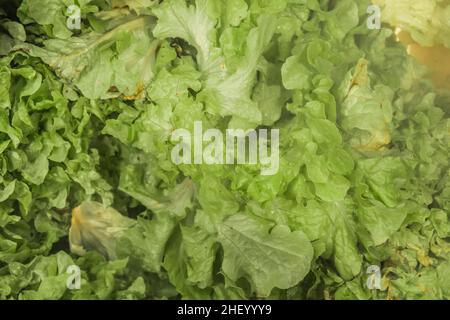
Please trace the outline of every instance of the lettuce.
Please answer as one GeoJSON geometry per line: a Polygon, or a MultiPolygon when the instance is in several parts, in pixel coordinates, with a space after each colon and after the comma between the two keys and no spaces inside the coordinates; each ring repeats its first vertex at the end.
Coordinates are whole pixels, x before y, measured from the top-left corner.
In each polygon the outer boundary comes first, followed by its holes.
{"type": "Polygon", "coordinates": [[[425,67],[409,56],[404,45],[396,41],[393,25],[409,31],[415,40],[425,45],[446,44],[447,1],[372,1],[381,6],[384,24],[380,30],[367,29],[369,1],[287,0],[272,1],[258,0],[190,0],[63,0],[15,0],[0,8],[0,299],[449,299],[450,175],[450,92],[435,88],[425,67]],[[176,129],[193,130],[195,121],[201,121],[204,129],[276,129],[280,131],[278,173],[261,176],[261,164],[238,165],[175,164],[170,157],[176,143],[171,136],[176,129]],[[70,5],[79,7],[80,29],[67,27],[70,5]],[[79,270],[79,289],[69,286],[73,270],[79,270]]]}
{"type": "Polygon", "coordinates": [[[388,23],[401,29],[407,31],[416,42],[423,46],[429,47],[435,45],[443,45],[450,49],[450,41],[448,38],[448,33],[450,29],[450,3],[445,0],[423,0],[411,2],[406,0],[395,1],[393,0],[374,0],[373,3],[381,6],[383,21],[388,23]]]}

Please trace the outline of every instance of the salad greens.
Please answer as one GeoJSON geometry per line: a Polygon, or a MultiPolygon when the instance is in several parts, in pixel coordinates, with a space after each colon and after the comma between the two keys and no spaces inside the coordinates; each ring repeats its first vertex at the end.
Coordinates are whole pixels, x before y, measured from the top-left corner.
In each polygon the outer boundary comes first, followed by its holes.
{"type": "MultiPolygon", "coordinates": [[[[367,27],[369,0],[162,0],[14,0],[0,5],[0,299],[450,299],[450,91],[435,88],[427,76],[428,70],[408,55],[389,24],[374,30],[367,27]],[[192,130],[195,121],[201,121],[205,129],[280,129],[279,171],[273,175],[260,175],[260,165],[175,164],[171,159],[175,129],[192,130]],[[81,279],[79,288],[68,287],[68,269],[78,266],[81,279]],[[67,22],[79,13],[79,28],[73,30],[67,22]],[[378,286],[369,285],[377,275],[369,270],[379,270],[378,286]]],[[[383,21],[395,24],[399,20],[418,42],[448,44],[449,1],[390,1],[381,1],[383,21]],[[440,21],[423,15],[439,11],[440,21]]]]}
{"type": "Polygon", "coordinates": [[[443,45],[450,49],[450,40],[448,36],[450,29],[450,2],[447,0],[420,0],[416,1],[398,0],[373,0],[374,4],[380,5],[384,16],[383,20],[391,24],[409,32],[412,38],[421,45],[428,47],[434,45],[443,45]]]}

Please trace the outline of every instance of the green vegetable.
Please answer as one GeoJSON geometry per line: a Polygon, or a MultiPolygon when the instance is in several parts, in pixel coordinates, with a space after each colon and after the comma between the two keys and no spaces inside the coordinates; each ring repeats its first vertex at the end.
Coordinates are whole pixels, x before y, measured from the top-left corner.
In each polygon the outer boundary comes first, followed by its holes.
{"type": "MultiPolygon", "coordinates": [[[[0,299],[450,299],[450,92],[433,87],[426,68],[409,56],[390,25],[371,31],[367,26],[369,0],[227,0],[163,0],[15,0],[0,9],[0,299]],[[191,133],[199,120],[204,130],[215,129],[224,135],[228,129],[279,129],[279,169],[274,175],[260,175],[263,164],[175,164],[171,156],[177,142],[172,133],[181,128],[191,133]],[[79,28],[74,29],[66,22],[79,12],[79,28]],[[73,277],[79,269],[79,288],[73,277]]],[[[448,1],[380,1],[383,20],[407,29],[420,44],[448,44],[448,1]]],[[[261,144],[276,145],[269,135],[261,144]]],[[[221,148],[225,142],[214,141],[221,148]]]]}
{"type": "Polygon", "coordinates": [[[443,45],[450,48],[450,41],[447,34],[450,30],[450,3],[445,0],[420,0],[416,1],[398,0],[373,0],[373,3],[381,6],[383,21],[387,22],[401,29],[409,32],[415,41],[424,46],[443,45]]]}

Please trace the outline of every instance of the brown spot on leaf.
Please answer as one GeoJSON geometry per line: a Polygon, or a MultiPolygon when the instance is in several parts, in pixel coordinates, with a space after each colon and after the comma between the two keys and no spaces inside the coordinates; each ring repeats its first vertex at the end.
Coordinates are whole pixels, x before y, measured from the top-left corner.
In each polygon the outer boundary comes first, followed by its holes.
{"type": "Polygon", "coordinates": [[[140,99],[144,97],[144,90],[145,88],[143,83],[141,82],[140,81],[136,87],[135,92],[133,95],[123,96],[123,99],[126,100],[136,100],[140,99]]]}

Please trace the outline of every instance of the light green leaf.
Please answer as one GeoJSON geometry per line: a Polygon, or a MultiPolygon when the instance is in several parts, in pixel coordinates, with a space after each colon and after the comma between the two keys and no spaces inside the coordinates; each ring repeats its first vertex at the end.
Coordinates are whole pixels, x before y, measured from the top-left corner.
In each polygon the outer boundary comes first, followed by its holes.
{"type": "Polygon", "coordinates": [[[219,228],[219,239],[224,249],[224,258],[222,266],[223,271],[231,280],[236,281],[242,277],[247,278],[258,296],[264,297],[269,295],[273,288],[287,289],[299,283],[309,271],[313,254],[313,250],[309,240],[303,232],[299,231],[291,232],[287,226],[275,225],[244,215],[234,215],[225,221],[219,228]]]}

